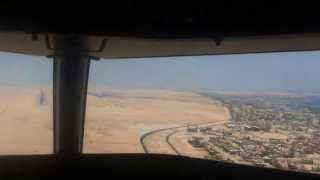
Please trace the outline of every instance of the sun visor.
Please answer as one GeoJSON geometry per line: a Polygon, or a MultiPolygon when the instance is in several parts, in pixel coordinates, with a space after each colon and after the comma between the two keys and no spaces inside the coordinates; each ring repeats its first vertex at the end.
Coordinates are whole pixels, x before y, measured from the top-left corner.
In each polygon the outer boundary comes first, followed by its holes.
{"type": "MultiPolygon", "coordinates": [[[[234,37],[216,38],[164,38],[166,39],[158,38],[153,39],[151,38],[113,37],[105,36],[86,36],[88,45],[88,53],[93,56],[105,59],[124,58],[155,57],[180,56],[205,55],[224,54],[247,53],[275,52],[292,51],[299,51],[320,50],[320,34],[301,34],[299,35],[285,35],[263,36],[234,37]]],[[[53,39],[53,35],[41,34],[11,33],[2,32],[0,35],[0,51],[36,55],[42,56],[53,55],[55,50],[54,44],[52,45],[53,39]]]]}

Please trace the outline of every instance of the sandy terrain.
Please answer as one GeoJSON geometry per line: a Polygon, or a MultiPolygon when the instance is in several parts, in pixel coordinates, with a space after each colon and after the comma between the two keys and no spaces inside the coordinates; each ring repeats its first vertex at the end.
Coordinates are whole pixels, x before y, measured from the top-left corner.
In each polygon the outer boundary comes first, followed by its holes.
{"type": "MultiPolygon", "coordinates": [[[[219,102],[193,93],[162,90],[108,90],[108,96],[100,97],[92,95],[88,95],[87,102],[87,109],[85,126],[84,153],[144,153],[143,149],[140,143],[140,138],[143,134],[156,129],[205,122],[214,122],[218,120],[228,120],[230,116],[228,110],[219,102]]],[[[1,123],[0,130],[0,154],[45,154],[52,153],[53,149],[52,91],[49,87],[0,87],[0,119],[1,123]],[[44,92],[44,102],[40,103],[41,92],[44,92]]],[[[163,135],[159,134],[148,138],[147,142],[152,149],[152,153],[166,153],[175,154],[165,143],[166,134],[172,131],[167,131],[163,135]]],[[[186,147],[185,143],[177,143],[177,147],[186,147]]],[[[182,142],[175,137],[174,143],[177,141],[182,142]]]]}
{"type": "Polygon", "coordinates": [[[172,130],[168,129],[170,130],[166,130],[152,134],[145,139],[144,141],[145,145],[150,153],[161,154],[172,154],[176,155],[176,152],[170,146],[167,142],[166,139],[168,135],[174,131],[172,130]]]}
{"type": "Polygon", "coordinates": [[[198,158],[202,158],[208,155],[208,152],[202,148],[193,148],[191,144],[188,141],[189,137],[187,136],[186,131],[180,131],[171,136],[170,141],[181,155],[185,156],[189,156],[198,158]]]}
{"type": "MultiPolygon", "coordinates": [[[[218,120],[228,120],[230,116],[228,111],[221,103],[205,97],[189,92],[182,92],[163,90],[131,90],[129,91],[120,90],[116,91],[108,91],[108,96],[98,97],[91,95],[87,96],[87,104],[86,123],[84,147],[84,152],[89,153],[144,153],[140,143],[140,138],[143,134],[156,129],[165,128],[203,122],[214,122],[218,120]]],[[[155,146],[161,146],[155,153],[165,153],[167,147],[156,142],[164,141],[161,133],[157,136],[152,136],[153,142],[147,141],[155,146]]]]}
{"type": "Polygon", "coordinates": [[[0,154],[45,154],[52,153],[53,149],[52,110],[52,96],[49,88],[39,87],[9,87],[5,88],[0,88],[0,124],[1,122],[0,131],[0,154]],[[43,104],[41,106],[39,102],[40,92],[43,91],[45,96],[43,104]]]}

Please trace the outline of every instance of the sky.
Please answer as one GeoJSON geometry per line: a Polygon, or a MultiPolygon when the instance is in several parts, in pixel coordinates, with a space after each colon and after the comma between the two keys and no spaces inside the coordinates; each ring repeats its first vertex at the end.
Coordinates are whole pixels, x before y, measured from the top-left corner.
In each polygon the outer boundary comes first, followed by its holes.
{"type": "Polygon", "coordinates": [[[52,59],[49,59],[45,57],[35,56],[20,54],[8,53],[0,52],[0,87],[11,86],[23,86],[46,85],[52,85],[53,71],[53,63],[52,59]]]}
{"type": "Polygon", "coordinates": [[[195,90],[214,89],[250,90],[267,91],[313,92],[320,92],[320,51],[311,51],[309,52],[295,52],[273,53],[244,54],[203,56],[173,57],[159,58],[144,58],[134,59],[93,61],[91,65],[89,86],[101,85],[105,85],[116,88],[150,88],[173,89],[195,90]]]}
{"type": "MultiPolygon", "coordinates": [[[[246,54],[203,56],[152,58],[120,59],[112,59],[96,61],[91,61],[91,66],[89,80],[89,88],[99,85],[115,88],[136,88],[171,89],[182,89],[186,90],[209,89],[256,90],[269,91],[316,92],[320,92],[320,51],[311,51],[309,52],[294,52],[272,53],[246,54]]],[[[42,57],[9,53],[0,53],[0,86],[14,86],[52,85],[53,60],[42,57]]]]}

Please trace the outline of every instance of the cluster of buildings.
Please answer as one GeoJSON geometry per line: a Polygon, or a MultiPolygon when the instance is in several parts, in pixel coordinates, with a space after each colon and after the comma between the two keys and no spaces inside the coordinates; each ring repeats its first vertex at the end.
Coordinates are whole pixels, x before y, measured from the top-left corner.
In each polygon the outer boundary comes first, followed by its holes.
{"type": "Polygon", "coordinates": [[[311,110],[305,107],[295,106],[297,107],[291,107],[287,105],[283,104],[270,104],[258,102],[242,103],[238,101],[230,101],[230,109],[232,116],[232,121],[237,122],[245,122],[245,123],[258,126],[264,130],[270,130],[272,125],[281,128],[285,130],[304,131],[310,129],[320,129],[320,115],[312,112],[311,110]]]}
{"type": "Polygon", "coordinates": [[[228,130],[224,129],[222,130],[218,130],[202,132],[190,137],[189,142],[193,147],[206,149],[208,151],[210,159],[226,161],[234,163],[238,163],[266,167],[276,168],[300,171],[313,172],[320,173],[320,139],[314,136],[310,137],[299,136],[286,139],[274,139],[272,138],[265,140],[245,135],[239,135],[238,133],[234,133],[232,128],[228,130]],[[311,156],[315,154],[319,154],[315,159],[311,156]]]}
{"type": "Polygon", "coordinates": [[[220,129],[213,130],[209,127],[203,127],[196,131],[195,128],[188,130],[190,137],[189,142],[193,147],[206,149],[209,154],[207,158],[224,161],[258,166],[316,173],[320,173],[320,134],[319,117],[307,108],[297,107],[294,108],[283,105],[272,106],[259,103],[242,104],[237,102],[231,106],[232,119],[231,123],[220,129]],[[282,133],[286,134],[286,138],[275,138],[274,136],[262,138],[253,134],[260,133],[267,133],[271,134],[280,130],[282,133]]]}

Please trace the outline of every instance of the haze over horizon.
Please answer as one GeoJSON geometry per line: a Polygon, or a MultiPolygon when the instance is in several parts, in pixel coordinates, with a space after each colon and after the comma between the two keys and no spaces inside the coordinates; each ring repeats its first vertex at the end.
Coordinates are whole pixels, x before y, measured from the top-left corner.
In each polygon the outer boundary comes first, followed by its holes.
{"type": "Polygon", "coordinates": [[[294,52],[272,53],[248,54],[202,56],[176,57],[152,58],[145,58],[114,60],[93,61],[91,65],[89,83],[90,86],[101,85],[105,85],[116,88],[140,88],[163,89],[202,90],[206,89],[211,90],[218,90],[261,91],[310,92],[320,92],[320,55],[320,51],[311,51],[309,52],[294,52]]]}
{"type": "MultiPolygon", "coordinates": [[[[89,82],[89,87],[104,86],[121,89],[125,88],[140,89],[168,89],[191,90],[223,90],[256,91],[305,92],[320,92],[320,51],[310,51],[308,52],[292,52],[270,53],[248,54],[221,55],[203,56],[174,57],[152,58],[120,59],[111,59],[91,62],[89,82]]],[[[0,87],[11,86],[21,86],[52,85],[52,65],[53,60],[43,57],[6,53],[1,52],[0,57],[4,61],[0,61],[0,87]]]]}

